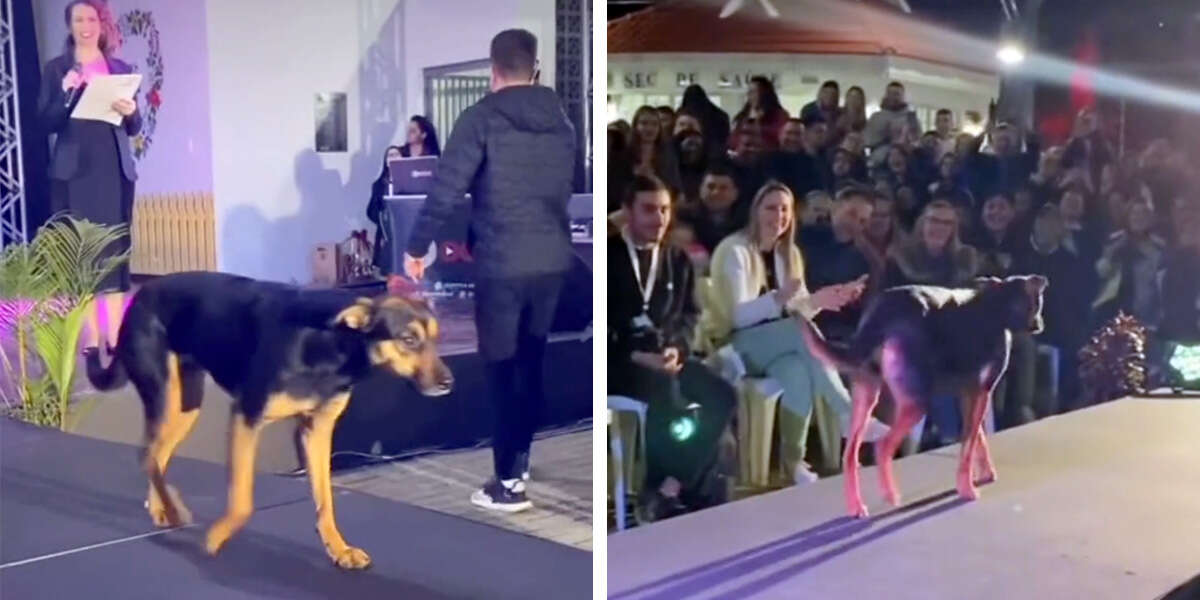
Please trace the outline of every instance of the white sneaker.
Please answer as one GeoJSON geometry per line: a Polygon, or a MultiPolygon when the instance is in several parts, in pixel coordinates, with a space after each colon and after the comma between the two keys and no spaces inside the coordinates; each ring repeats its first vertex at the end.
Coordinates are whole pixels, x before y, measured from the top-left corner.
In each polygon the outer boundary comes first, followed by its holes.
{"type": "MultiPolygon", "coordinates": [[[[867,423],[863,438],[864,442],[872,443],[880,440],[884,438],[890,430],[890,427],[872,416],[867,423]]],[[[840,424],[844,438],[848,437],[850,432],[850,420],[849,416],[843,416],[840,420],[840,424]]]]}
{"type": "Polygon", "coordinates": [[[804,463],[800,463],[795,467],[793,475],[794,477],[794,484],[799,486],[816,482],[820,477],[810,469],[808,465],[804,463]]]}
{"type": "Polygon", "coordinates": [[[512,513],[518,512],[532,508],[532,504],[528,500],[525,494],[525,486],[523,481],[518,480],[501,481],[494,479],[485,484],[483,488],[474,492],[471,497],[471,503],[486,509],[512,513]]]}

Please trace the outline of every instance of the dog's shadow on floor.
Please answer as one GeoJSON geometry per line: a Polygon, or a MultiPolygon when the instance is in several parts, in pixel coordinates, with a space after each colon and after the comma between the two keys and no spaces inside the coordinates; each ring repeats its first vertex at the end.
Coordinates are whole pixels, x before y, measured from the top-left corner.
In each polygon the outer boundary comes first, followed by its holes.
{"type": "Polygon", "coordinates": [[[299,544],[288,539],[251,530],[242,530],[215,556],[208,555],[204,549],[205,526],[194,526],[149,539],[152,543],[185,559],[197,567],[200,577],[239,593],[271,598],[305,599],[314,598],[342,599],[347,598],[409,598],[425,600],[447,600],[452,597],[415,583],[391,577],[377,571],[375,567],[361,571],[343,571],[327,558],[317,541],[312,545],[299,544]]]}
{"type": "Polygon", "coordinates": [[[760,570],[780,564],[791,558],[853,538],[849,541],[809,558],[747,583],[714,598],[729,599],[748,597],[781,583],[812,568],[894,532],[943,513],[966,503],[952,490],[930,496],[885,513],[863,520],[846,517],[838,517],[767,544],[689,569],[611,596],[612,600],[627,600],[631,598],[663,600],[693,596],[734,580],[751,575],[760,570]]]}

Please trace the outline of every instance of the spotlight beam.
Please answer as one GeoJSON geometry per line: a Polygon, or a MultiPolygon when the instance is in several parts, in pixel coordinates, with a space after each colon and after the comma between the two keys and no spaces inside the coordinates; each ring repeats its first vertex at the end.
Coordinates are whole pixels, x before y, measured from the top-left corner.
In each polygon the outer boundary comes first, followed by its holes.
{"type": "MultiPolygon", "coordinates": [[[[826,0],[794,0],[780,20],[791,20],[795,26],[802,27],[806,21],[826,18],[845,23],[859,23],[866,32],[894,32],[905,39],[918,40],[921,44],[940,48],[960,66],[996,73],[997,40],[982,39],[925,22],[913,17],[856,3],[826,0]]],[[[1111,70],[1098,69],[1047,54],[1029,53],[1016,71],[1022,78],[1067,87],[1081,69],[1093,79],[1097,93],[1200,113],[1200,92],[1191,89],[1165,85],[1111,70]]]]}
{"type": "Polygon", "coordinates": [[[1005,17],[1006,21],[1010,21],[1014,20],[1014,15],[1010,11],[1009,4],[1008,6],[1007,0],[999,0],[1005,17]]]}

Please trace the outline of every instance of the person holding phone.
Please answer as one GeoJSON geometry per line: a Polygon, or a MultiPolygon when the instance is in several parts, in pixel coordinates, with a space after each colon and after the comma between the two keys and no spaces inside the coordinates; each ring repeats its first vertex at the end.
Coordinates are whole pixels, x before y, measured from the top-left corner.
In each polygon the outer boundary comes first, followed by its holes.
{"type": "MultiPolygon", "coordinates": [[[[702,334],[718,348],[730,342],[743,360],[750,376],[769,376],[783,386],[780,415],[781,455],[786,475],[798,483],[815,481],[817,476],[805,462],[807,433],[815,402],[820,397],[839,419],[843,436],[849,431],[850,397],[838,374],[820,363],[808,350],[795,319],[811,319],[823,311],[838,311],[863,295],[867,277],[823,287],[811,293],[806,286],[804,260],[796,243],[795,197],[787,186],[771,180],[758,191],[750,207],[749,223],[744,229],[727,237],[716,249],[712,262],[713,292],[702,319],[702,334]]],[[[887,426],[872,418],[865,437],[874,441],[886,434],[887,426]]]]}
{"type": "Polygon", "coordinates": [[[647,405],[645,436],[646,473],[636,509],[639,522],[644,523],[726,502],[733,460],[722,460],[722,442],[737,404],[734,387],[692,354],[691,347],[699,312],[695,291],[696,274],[686,253],[666,239],[675,212],[669,185],[654,176],[636,175],[622,201],[629,222],[608,239],[608,395],[631,397],[647,405]],[[696,428],[690,435],[677,436],[671,426],[689,418],[696,428]]]}
{"type": "MultiPolygon", "coordinates": [[[[128,225],[131,220],[137,176],[130,141],[142,128],[142,117],[134,100],[120,99],[113,102],[112,109],[123,118],[118,126],[102,121],[69,118],[89,81],[100,76],[133,73],[132,66],[113,57],[115,49],[109,34],[116,30],[107,7],[97,0],[74,0],[67,5],[63,15],[69,32],[63,53],[45,64],[37,106],[39,121],[49,134],[56,137],[50,163],[50,205],[52,214],[64,213],[102,225],[128,225]]],[[[102,281],[97,293],[97,306],[89,320],[91,327],[85,329],[84,346],[99,347],[102,335],[109,346],[115,346],[125,294],[130,288],[129,262],[125,262],[102,281]],[[100,327],[105,319],[108,327],[100,327]]],[[[126,235],[105,250],[104,256],[120,255],[130,248],[130,238],[126,235]]]]}

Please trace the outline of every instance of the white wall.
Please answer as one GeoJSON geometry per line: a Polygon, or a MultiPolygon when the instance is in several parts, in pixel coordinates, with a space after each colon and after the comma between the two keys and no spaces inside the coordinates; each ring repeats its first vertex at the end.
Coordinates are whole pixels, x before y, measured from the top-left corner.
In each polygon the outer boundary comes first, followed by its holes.
{"type": "Polygon", "coordinates": [[[407,114],[424,114],[423,68],[439,66],[488,58],[491,38],[500,31],[513,28],[530,30],[538,39],[538,52],[542,70],[541,84],[553,87],[555,80],[555,0],[407,0],[405,12],[406,72],[405,110],[407,114]]]}
{"type": "MultiPolygon", "coordinates": [[[[159,46],[163,67],[163,86],[160,93],[161,102],[154,125],[144,118],[143,134],[149,136],[150,144],[147,152],[136,161],[139,177],[136,188],[137,195],[177,191],[208,191],[212,189],[211,142],[208,69],[208,51],[205,26],[205,6],[203,2],[181,2],[177,0],[110,0],[110,6],[116,20],[133,10],[148,11],[159,34],[159,46]]],[[[39,0],[35,14],[38,28],[40,60],[44,63],[62,52],[67,30],[63,20],[63,11],[70,0],[39,0]]],[[[144,36],[127,36],[116,55],[145,75],[149,76],[149,44],[144,36]]],[[[151,88],[150,79],[144,79],[137,100],[144,117],[148,117],[147,95],[151,88]]]]}
{"type": "MultiPolygon", "coordinates": [[[[379,175],[385,146],[401,141],[408,116],[424,113],[423,68],[487,58],[492,35],[505,28],[522,27],[538,36],[544,84],[554,86],[555,0],[207,0],[111,0],[117,16],[131,9],[150,10],[159,26],[165,70],[163,101],[152,150],[140,164],[139,192],[212,189],[216,204],[218,269],[271,280],[309,282],[309,256],[315,243],[344,240],[351,230],[370,227],[364,215],[372,181],[379,175]],[[320,154],[315,153],[314,96],[324,91],[347,94],[348,152],[320,154]]],[[[61,13],[68,0],[39,0],[37,16],[43,60],[59,52],[66,32],[61,13]]],[[[122,57],[136,59],[144,55],[144,42],[132,39],[122,57]]]]}
{"type": "Polygon", "coordinates": [[[365,227],[364,211],[372,181],[379,174],[381,150],[396,136],[403,122],[397,101],[401,88],[401,42],[402,4],[396,0],[289,0],[286,11],[278,0],[208,0],[208,29],[212,109],[214,192],[216,201],[218,269],[271,280],[306,282],[310,280],[309,256],[314,243],[343,240],[351,229],[365,227]],[[347,93],[348,151],[344,153],[315,153],[314,96],[321,91],[347,93]]]}
{"type": "Polygon", "coordinates": [[[352,229],[369,227],[364,213],[372,181],[380,174],[385,146],[401,140],[409,115],[424,113],[422,68],[488,57],[490,38],[504,28],[524,27],[539,37],[544,84],[553,85],[555,19],[553,0],[288,0],[286,12],[278,0],[208,0],[214,191],[217,205],[218,269],[264,279],[303,282],[310,281],[309,257],[314,243],[343,240],[352,229]],[[349,138],[347,153],[317,154],[314,150],[314,95],[319,92],[347,93],[349,138]]]}

